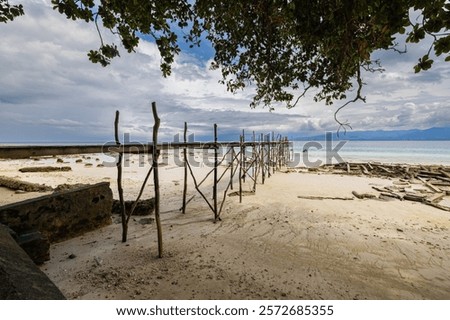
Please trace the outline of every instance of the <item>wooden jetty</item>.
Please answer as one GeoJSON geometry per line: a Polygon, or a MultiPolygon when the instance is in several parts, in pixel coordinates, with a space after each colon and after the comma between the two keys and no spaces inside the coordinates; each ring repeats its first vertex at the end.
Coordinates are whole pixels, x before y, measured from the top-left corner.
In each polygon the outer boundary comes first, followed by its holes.
{"type": "Polygon", "coordinates": [[[255,193],[258,182],[265,183],[266,179],[287,164],[290,158],[290,144],[287,138],[273,133],[256,135],[255,131],[251,133],[251,139],[246,141],[246,133],[242,131],[239,141],[219,142],[218,129],[217,123],[213,125],[213,142],[187,142],[188,123],[184,123],[184,142],[158,143],[158,133],[160,120],[157,114],[156,104],[152,103],[154,122],[152,142],[145,144],[138,143],[128,144],[122,144],[119,139],[119,112],[117,111],[114,125],[115,131],[115,143],[110,143],[99,145],[62,145],[56,146],[40,145],[18,146],[6,146],[0,147],[0,158],[7,159],[18,159],[48,156],[101,153],[118,153],[117,168],[117,177],[118,191],[122,209],[122,242],[127,241],[128,222],[142,194],[151,173],[153,173],[155,193],[155,217],[158,234],[158,245],[159,257],[163,256],[161,223],[159,217],[160,206],[158,164],[158,158],[162,150],[183,150],[184,183],[181,212],[186,214],[188,204],[193,198],[187,199],[187,181],[189,174],[193,181],[196,192],[201,196],[213,213],[214,221],[220,221],[223,207],[229,190],[233,190],[234,180],[238,180],[239,188],[237,194],[241,203],[244,194],[255,193]],[[122,171],[123,159],[122,155],[131,153],[152,155],[152,164],[144,180],[134,205],[127,213],[125,209],[122,184],[122,171]],[[200,180],[195,176],[188,156],[188,152],[196,149],[213,150],[213,164],[211,170],[200,180]],[[200,187],[208,178],[212,180],[212,196],[208,196],[200,187]],[[247,178],[252,184],[251,190],[244,190],[244,184],[247,178]],[[219,174],[219,167],[225,166],[225,170],[219,174]],[[219,155],[219,149],[225,150],[224,155],[219,155]],[[225,187],[219,191],[219,184],[225,187]]]}

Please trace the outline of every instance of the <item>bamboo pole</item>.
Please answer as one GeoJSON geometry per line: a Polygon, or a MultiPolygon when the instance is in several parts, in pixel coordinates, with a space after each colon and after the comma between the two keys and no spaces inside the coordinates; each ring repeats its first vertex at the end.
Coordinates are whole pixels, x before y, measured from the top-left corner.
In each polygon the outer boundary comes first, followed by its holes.
{"type": "Polygon", "coordinates": [[[213,190],[214,210],[214,217],[215,221],[218,219],[219,215],[217,203],[217,194],[218,174],[218,147],[217,143],[218,139],[217,134],[217,124],[214,124],[214,145],[215,143],[214,152],[214,179],[213,190]]]}
{"type": "MultiPolygon", "coordinates": [[[[188,172],[187,163],[188,159],[187,158],[187,147],[183,148],[184,164],[184,179],[183,194],[182,213],[185,214],[186,208],[187,202],[186,204],[187,188],[187,178],[188,172]]],[[[186,145],[187,141],[187,122],[185,122],[184,125],[184,142],[186,145]]]]}
{"type": "MultiPolygon", "coordinates": [[[[118,188],[119,198],[121,209],[122,235],[122,242],[127,242],[128,223],[127,225],[126,210],[124,200],[122,182],[122,154],[123,153],[119,152],[118,159],[116,165],[118,174],[117,177],[117,184],[118,188]]],[[[118,130],[120,112],[117,109],[115,116],[114,128],[115,132],[115,141],[118,149],[120,149],[119,128],[118,130]]]]}
{"type": "Polygon", "coordinates": [[[159,181],[158,158],[157,144],[158,140],[158,132],[160,124],[160,119],[157,113],[156,103],[152,101],[152,111],[155,123],[153,127],[153,145],[152,164],[154,172],[153,177],[154,175],[155,200],[155,219],[157,228],[158,248],[158,252],[159,258],[163,258],[163,247],[162,230],[160,218],[160,196],[159,181]]]}
{"type": "Polygon", "coordinates": [[[243,161],[241,162],[241,166],[245,167],[244,168],[242,179],[245,184],[246,176],[246,170],[245,172],[246,166],[246,155],[245,138],[245,130],[242,130],[242,144],[243,150],[242,148],[243,161]]]}

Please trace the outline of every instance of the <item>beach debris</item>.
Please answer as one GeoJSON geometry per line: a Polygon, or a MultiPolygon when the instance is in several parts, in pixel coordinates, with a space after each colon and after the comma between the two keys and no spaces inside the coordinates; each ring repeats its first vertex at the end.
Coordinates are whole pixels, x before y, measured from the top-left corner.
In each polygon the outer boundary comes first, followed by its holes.
{"type": "MultiPolygon", "coordinates": [[[[138,200],[138,201],[134,210],[133,215],[136,216],[143,216],[152,214],[154,210],[154,198],[149,198],[151,199],[138,200]]],[[[112,213],[113,214],[121,214],[121,207],[120,200],[113,200],[112,213]]],[[[132,208],[132,207],[135,202],[136,201],[124,201],[126,212],[129,212],[132,208]]]]}
{"type": "Polygon", "coordinates": [[[342,197],[324,196],[297,196],[297,198],[312,200],[354,200],[354,198],[352,197],[342,197]]]}
{"type": "Polygon", "coordinates": [[[34,183],[23,181],[16,179],[3,176],[0,176],[0,187],[4,187],[13,190],[17,191],[32,192],[44,192],[51,191],[54,189],[51,187],[46,185],[34,183]]]}
{"type": "Polygon", "coordinates": [[[70,171],[72,170],[71,167],[67,166],[62,167],[44,166],[42,167],[28,167],[20,168],[19,171],[23,173],[43,172],[51,172],[66,171],[70,171]]]}
{"type": "MultiPolygon", "coordinates": [[[[243,190],[245,191],[242,191],[242,196],[251,196],[255,195],[255,192],[253,190],[247,191],[243,190]]],[[[234,191],[236,192],[232,192],[228,194],[229,197],[238,196],[240,195],[239,191],[234,191]]]]}
{"type": "Polygon", "coordinates": [[[155,219],[153,218],[143,218],[138,221],[140,223],[138,224],[144,225],[148,225],[153,223],[155,219]]]}
{"type": "MultiPolygon", "coordinates": [[[[308,172],[352,175],[388,178],[391,180],[386,186],[372,186],[373,189],[379,192],[378,198],[383,200],[394,199],[418,202],[446,211],[450,211],[450,207],[441,204],[450,194],[450,167],[438,165],[420,165],[398,164],[384,164],[376,162],[358,163],[352,163],[344,162],[339,164],[328,165],[312,168],[306,168],[308,172]]],[[[360,199],[370,199],[377,198],[377,195],[361,193],[353,191],[353,195],[360,199]]],[[[313,197],[312,199],[321,199],[321,197],[313,197]]],[[[304,172],[301,168],[295,168],[304,172]]]]}
{"type": "Polygon", "coordinates": [[[96,256],[95,255],[94,260],[97,266],[101,266],[103,263],[103,259],[99,258],[101,257],[96,256]]]}
{"type": "Polygon", "coordinates": [[[352,191],[352,194],[359,199],[372,199],[377,198],[377,196],[373,194],[367,193],[359,193],[355,191],[352,191]]]}

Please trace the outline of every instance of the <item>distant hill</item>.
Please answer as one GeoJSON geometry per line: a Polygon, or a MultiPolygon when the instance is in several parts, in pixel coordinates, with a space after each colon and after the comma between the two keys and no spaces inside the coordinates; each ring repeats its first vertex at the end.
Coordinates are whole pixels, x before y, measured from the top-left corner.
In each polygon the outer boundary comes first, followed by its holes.
{"type": "MultiPolygon", "coordinates": [[[[432,128],[424,130],[415,129],[409,130],[398,130],[386,131],[382,130],[370,131],[349,131],[345,134],[341,132],[338,139],[336,132],[333,132],[333,140],[344,140],[367,141],[392,141],[411,140],[415,141],[438,140],[450,140],[450,127],[443,127],[439,128],[432,128]]],[[[318,135],[314,136],[303,136],[295,137],[291,140],[324,140],[324,135],[318,135]]]]}

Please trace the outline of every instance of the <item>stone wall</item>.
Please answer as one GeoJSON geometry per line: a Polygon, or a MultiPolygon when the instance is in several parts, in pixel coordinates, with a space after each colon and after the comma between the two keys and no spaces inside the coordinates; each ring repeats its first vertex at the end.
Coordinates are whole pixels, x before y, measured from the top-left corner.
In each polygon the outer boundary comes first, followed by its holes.
{"type": "Polygon", "coordinates": [[[78,187],[72,189],[59,191],[52,194],[7,205],[0,207],[0,223],[6,225],[20,235],[32,231],[39,231],[52,242],[59,241],[74,237],[106,225],[111,224],[111,213],[113,198],[112,192],[107,181],[93,185],[89,185],[78,187]]]}
{"type": "Polygon", "coordinates": [[[23,250],[19,246],[10,234],[9,229],[0,224],[0,300],[12,299],[29,300],[60,300],[65,298],[61,292],[33,262],[23,250]]]}

